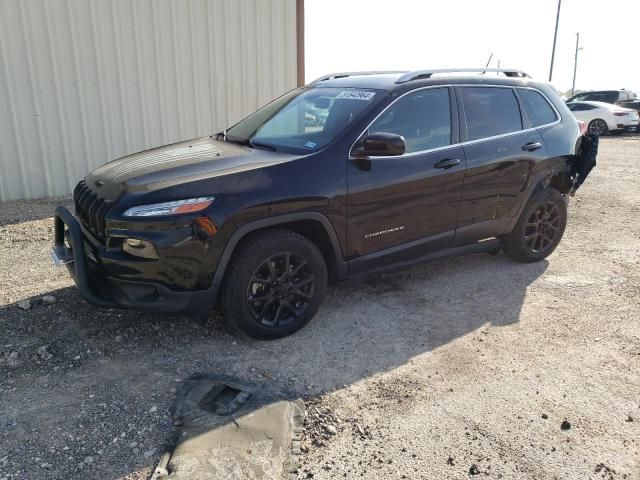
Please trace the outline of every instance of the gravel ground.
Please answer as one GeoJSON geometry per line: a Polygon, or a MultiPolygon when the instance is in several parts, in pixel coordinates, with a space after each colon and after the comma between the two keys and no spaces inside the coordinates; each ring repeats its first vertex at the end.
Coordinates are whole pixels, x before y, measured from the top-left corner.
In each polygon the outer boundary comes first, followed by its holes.
{"type": "Polygon", "coordinates": [[[196,372],[220,373],[275,383],[287,396],[306,398],[308,412],[299,478],[462,479],[473,477],[515,479],[640,479],[640,188],[640,137],[603,138],[598,166],[571,204],[566,237],[548,261],[522,266],[502,256],[481,255],[445,260],[333,288],[315,321],[300,333],[279,341],[246,343],[225,335],[215,315],[205,327],[181,318],[93,308],[80,298],[65,270],[50,267],[49,254],[52,238],[51,211],[63,199],[0,204],[0,479],[145,479],[174,435],[173,415],[175,391],[180,382],[196,372]]]}

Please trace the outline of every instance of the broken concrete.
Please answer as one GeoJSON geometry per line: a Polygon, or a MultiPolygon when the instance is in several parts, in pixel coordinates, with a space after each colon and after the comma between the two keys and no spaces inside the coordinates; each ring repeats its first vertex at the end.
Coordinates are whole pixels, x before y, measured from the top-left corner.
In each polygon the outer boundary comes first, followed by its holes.
{"type": "Polygon", "coordinates": [[[186,381],[177,395],[176,423],[182,425],[173,451],[163,456],[152,478],[156,480],[189,480],[234,478],[259,479],[296,479],[299,462],[300,442],[304,420],[304,404],[301,399],[294,402],[285,400],[281,394],[271,386],[248,384],[228,377],[197,375],[186,381]]]}

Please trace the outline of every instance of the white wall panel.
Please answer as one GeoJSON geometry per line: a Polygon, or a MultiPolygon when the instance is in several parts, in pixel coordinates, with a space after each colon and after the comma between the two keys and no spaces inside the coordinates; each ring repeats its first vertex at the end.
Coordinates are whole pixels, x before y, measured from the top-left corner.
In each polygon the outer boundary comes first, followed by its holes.
{"type": "Polygon", "coordinates": [[[210,134],[229,126],[260,106],[296,86],[296,0],[0,0],[0,200],[31,198],[68,194],[88,171],[114,158],[156,146],[210,134]]]}

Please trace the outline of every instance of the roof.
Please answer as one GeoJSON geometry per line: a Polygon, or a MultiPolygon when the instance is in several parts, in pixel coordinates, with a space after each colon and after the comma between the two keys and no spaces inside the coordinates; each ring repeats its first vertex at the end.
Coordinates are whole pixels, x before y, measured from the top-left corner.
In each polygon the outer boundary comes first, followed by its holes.
{"type": "Polygon", "coordinates": [[[632,91],[623,89],[619,89],[619,90],[614,89],[612,90],[596,90],[582,91],[578,93],[577,93],[573,96],[576,96],[584,94],[589,94],[608,93],[613,93],[626,92],[633,93],[632,91]]]}
{"type": "Polygon", "coordinates": [[[460,68],[458,69],[436,69],[412,71],[381,71],[347,72],[334,73],[322,76],[310,83],[315,86],[363,88],[390,90],[405,86],[412,88],[416,86],[461,83],[519,85],[527,84],[530,78],[525,72],[515,69],[475,68],[460,68]]]}
{"type": "Polygon", "coordinates": [[[631,110],[628,108],[622,107],[617,105],[605,102],[595,101],[572,101],[568,104],[586,104],[601,108],[604,108],[610,110],[631,110]]]}
{"type": "Polygon", "coordinates": [[[333,74],[314,80],[311,84],[315,86],[340,87],[348,87],[369,88],[389,90],[397,86],[396,82],[404,72],[355,72],[353,73],[345,73],[333,74]]]}

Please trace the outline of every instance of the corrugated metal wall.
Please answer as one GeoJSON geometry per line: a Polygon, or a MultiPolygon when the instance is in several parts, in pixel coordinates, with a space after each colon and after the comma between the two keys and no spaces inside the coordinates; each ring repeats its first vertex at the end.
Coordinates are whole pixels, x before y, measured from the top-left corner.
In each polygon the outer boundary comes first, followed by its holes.
{"type": "Polygon", "coordinates": [[[296,0],[0,0],[0,200],[41,197],[67,194],[86,172],[112,159],[151,147],[210,134],[232,124],[264,103],[296,86],[296,0]]]}

